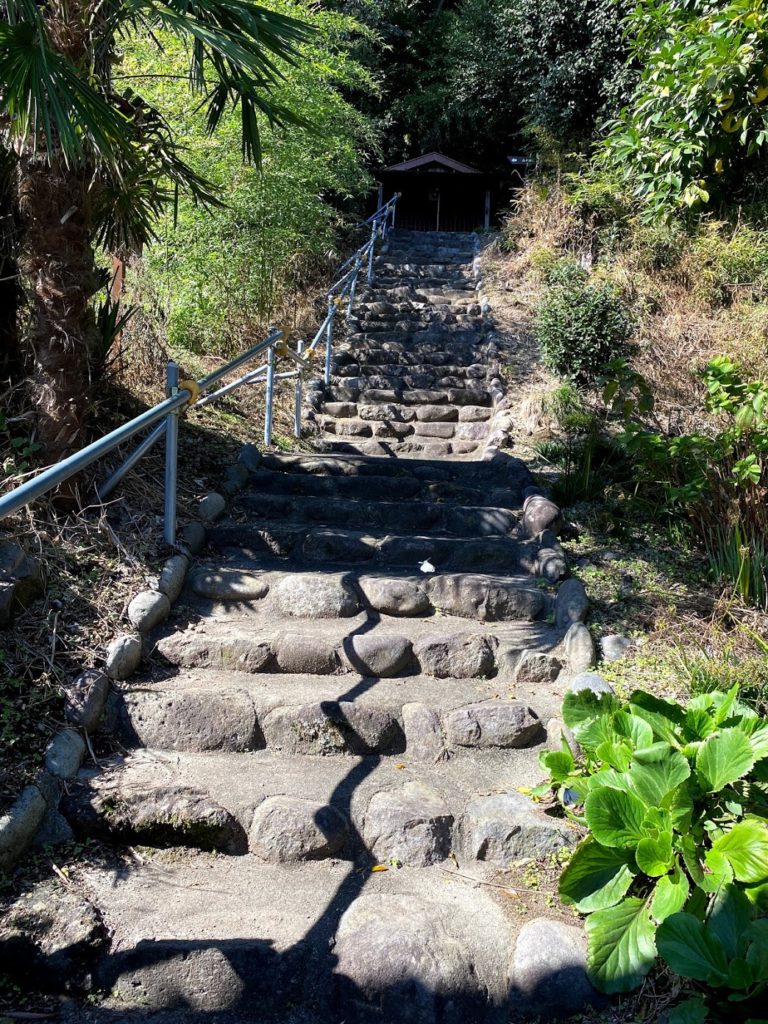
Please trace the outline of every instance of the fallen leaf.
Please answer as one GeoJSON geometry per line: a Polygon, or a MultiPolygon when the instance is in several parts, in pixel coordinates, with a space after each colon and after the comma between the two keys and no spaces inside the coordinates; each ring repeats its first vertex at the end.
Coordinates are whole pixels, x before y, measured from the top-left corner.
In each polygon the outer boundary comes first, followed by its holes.
{"type": "Polygon", "coordinates": [[[378,864],[372,867],[371,870],[373,872],[385,872],[389,870],[389,869],[386,865],[378,864]]]}

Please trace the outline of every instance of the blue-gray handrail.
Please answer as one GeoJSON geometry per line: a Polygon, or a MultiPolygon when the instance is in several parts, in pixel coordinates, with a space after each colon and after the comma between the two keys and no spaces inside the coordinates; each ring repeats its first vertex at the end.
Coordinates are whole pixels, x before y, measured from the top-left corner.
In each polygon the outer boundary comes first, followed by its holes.
{"type": "Polygon", "coordinates": [[[179,366],[171,360],[167,368],[167,399],[0,497],[0,519],[11,515],[44,495],[147,429],[154,428],[121,465],[96,489],[99,499],[104,500],[131,468],[165,435],[166,450],[165,478],[164,538],[169,545],[175,545],[178,466],[178,426],[181,409],[189,405],[205,406],[244,384],[265,382],[266,388],[264,439],[266,445],[271,444],[275,380],[295,378],[296,405],[295,422],[296,437],[301,437],[302,371],[311,369],[313,354],[325,337],[325,383],[330,382],[334,318],[344,302],[351,311],[359,275],[366,262],[368,283],[372,282],[376,242],[394,227],[398,193],[364,223],[371,226],[371,237],[339,269],[340,276],[327,292],[328,312],[312,342],[307,347],[300,341],[295,352],[289,350],[284,330],[274,328],[263,340],[199,381],[180,380],[179,366]],[[205,396],[223,378],[265,352],[268,362],[205,396]],[[277,373],[277,359],[286,357],[296,365],[296,370],[277,373]]]}

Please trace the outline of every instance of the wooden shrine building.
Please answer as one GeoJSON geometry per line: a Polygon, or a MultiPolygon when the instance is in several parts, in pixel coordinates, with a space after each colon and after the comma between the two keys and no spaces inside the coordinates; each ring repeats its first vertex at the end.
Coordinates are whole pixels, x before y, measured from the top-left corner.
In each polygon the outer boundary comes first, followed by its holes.
{"type": "Polygon", "coordinates": [[[379,175],[379,201],[384,203],[396,193],[402,193],[397,209],[396,222],[398,227],[406,230],[463,232],[490,228],[495,211],[498,189],[498,178],[439,153],[431,153],[396,164],[382,170],[379,175]]]}

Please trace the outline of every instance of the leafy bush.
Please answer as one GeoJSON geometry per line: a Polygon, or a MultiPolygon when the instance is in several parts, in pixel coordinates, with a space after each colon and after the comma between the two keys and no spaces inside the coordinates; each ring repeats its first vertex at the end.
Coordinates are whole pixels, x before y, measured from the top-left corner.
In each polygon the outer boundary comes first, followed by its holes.
{"type": "MultiPolygon", "coordinates": [[[[590,829],[590,834],[578,846],[559,880],[561,898],[587,915],[588,968],[593,984],[606,993],[627,992],[638,986],[655,962],[658,951],[675,959],[668,940],[683,909],[699,923],[717,916],[726,886],[737,890],[749,904],[762,909],[768,897],[768,722],[738,700],[738,686],[727,692],[714,691],[694,697],[687,706],[637,690],[626,704],[609,694],[569,693],[563,703],[563,718],[582,750],[578,760],[565,740],[561,750],[540,755],[567,815],[590,829]]],[[[762,978],[768,950],[765,936],[759,946],[760,964],[739,966],[748,991],[762,978]]]]}
{"type": "Polygon", "coordinates": [[[611,360],[627,352],[635,326],[634,318],[628,306],[610,285],[574,282],[568,285],[555,286],[546,295],[535,322],[535,333],[546,365],[555,372],[579,386],[592,387],[611,360]]]}
{"type": "Polygon", "coordinates": [[[546,276],[546,282],[549,286],[576,287],[585,283],[589,275],[582,265],[576,260],[571,257],[563,257],[554,263],[546,276]]]}
{"type": "Polygon", "coordinates": [[[719,417],[719,428],[707,433],[670,435],[657,428],[650,430],[643,415],[653,412],[653,398],[645,380],[622,359],[610,363],[602,398],[626,419],[621,441],[634,460],[639,485],[662,499],[667,509],[673,514],[681,511],[687,515],[702,541],[715,574],[729,579],[742,598],[763,607],[768,606],[768,560],[764,538],[768,529],[768,511],[765,500],[765,473],[768,456],[768,382],[744,380],[740,366],[725,357],[716,357],[706,367],[702,376],[707,391],[703,410],[719,417]]]}

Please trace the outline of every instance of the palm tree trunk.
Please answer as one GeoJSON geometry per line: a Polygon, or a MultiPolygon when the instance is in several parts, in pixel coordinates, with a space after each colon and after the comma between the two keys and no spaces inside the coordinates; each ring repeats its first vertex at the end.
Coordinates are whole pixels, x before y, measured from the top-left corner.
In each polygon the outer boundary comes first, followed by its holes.
{"type": "Polygon", "coordinates": [[[25,343],[31,355],[33,396],[38,413],[38,431],[47,461],[56,461],[83,444],[90,380],[89,370],[96,339],[95,319],[90,302],[99,285],[91,239],[89,176],[86,172],[65,167],[61,161],[50,163],[28,156],[18,163],[17,188],[22,224],[19,263],[30,321],[25,332],[25,343]]]}
{"type": "Polygon", "coordinates": [[[18,225],[13,182],[13,161],[10,153],[0,149],[0,381],[15,381],[21,378],[22,364],[18,333],[18,315],[21,296],[16,258],[18,238],[18,225]]]}

